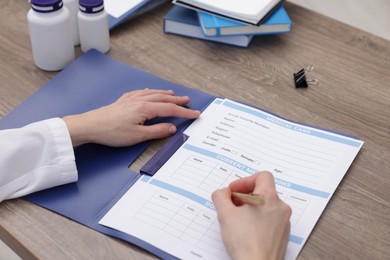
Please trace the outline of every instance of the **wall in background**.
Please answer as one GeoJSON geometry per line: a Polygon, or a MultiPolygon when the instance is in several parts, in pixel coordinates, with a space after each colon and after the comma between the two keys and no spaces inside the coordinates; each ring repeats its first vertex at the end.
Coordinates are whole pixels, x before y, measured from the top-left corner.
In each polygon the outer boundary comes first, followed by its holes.
{"type": "Polygon", "coordinates": [[[376,0],[372,1],[360,0],[327,0],[323,1],[317,0],[286,0],[288,1],[317,12],[342,22],[386,39],[390,41],[390,0],[376,0]]]}

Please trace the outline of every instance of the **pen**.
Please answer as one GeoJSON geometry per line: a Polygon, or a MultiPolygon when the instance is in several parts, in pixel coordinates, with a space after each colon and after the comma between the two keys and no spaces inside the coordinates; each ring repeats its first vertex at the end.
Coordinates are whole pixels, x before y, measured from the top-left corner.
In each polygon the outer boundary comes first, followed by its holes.
{"type": "Polygon", "coordinates": [[[248,194],[236,192],[232,192],[232,198],[236,199],[242,202],[257,205],[264,205],[265,203],[263,196],[255,194],[248,194]]]}

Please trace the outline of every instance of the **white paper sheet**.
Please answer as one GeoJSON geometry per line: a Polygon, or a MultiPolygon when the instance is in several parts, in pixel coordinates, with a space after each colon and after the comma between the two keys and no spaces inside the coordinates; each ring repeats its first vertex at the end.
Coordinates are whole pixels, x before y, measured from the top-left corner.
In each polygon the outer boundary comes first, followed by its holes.
{"type": "Polygon", "coordinates": [[[267,170],[273,173],[279,197],[291,206],[293,213],[291,219],[291,233],[285,259],[295,259],[299,253],[332,195],[363,144],[360,140],[291,122],[263,111],[228,100],[216,99],[186,131],[190,138],[153,177],[144,176],[115,204],[99,223],[137,237],[181,259],[228,259],[221,238],[215,210],[210,195],[215,190],[226,186],[232,181],[252,174],[258,171],[267,170]]]}
{"type": "Polygon", "coordinates": [[[280,0],[239,0],[241,1],[233,0],[173,0],[173,3],[196,9],[203,10],[217,14],[223,15],[228,17],[245,21],[255,23],[257,23],[271,11],[274,7],[280,3],[280,0]]]}

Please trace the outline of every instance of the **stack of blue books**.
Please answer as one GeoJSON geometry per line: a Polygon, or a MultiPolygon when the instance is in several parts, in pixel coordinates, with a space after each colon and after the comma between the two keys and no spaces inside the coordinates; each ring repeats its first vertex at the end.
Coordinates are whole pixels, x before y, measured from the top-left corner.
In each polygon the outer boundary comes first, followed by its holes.
{"type": "Polygon", "coordinates": [[[281,34],[291,32],[292,28],[292,23],[284,7],[281,5],[262,23],[259,26],[246,24],[201,11],[197,11],[178,5],[174,5],[164,18],[164,32],[167,33],[212,41],[243,47],[248,47],[254,37],[258,35],[273,34],[281,34]]]}

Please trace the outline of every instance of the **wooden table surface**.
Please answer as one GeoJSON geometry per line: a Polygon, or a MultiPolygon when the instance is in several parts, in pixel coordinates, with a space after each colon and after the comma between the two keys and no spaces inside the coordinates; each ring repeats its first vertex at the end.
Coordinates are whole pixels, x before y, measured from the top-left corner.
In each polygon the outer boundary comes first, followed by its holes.
{"type": "MultiPolygon", "coordinates": [[[[112,47],[108,55],[176,83],[228,98],[248,103],[266,109],[286,118],[358,136],[366,142],[330,201],[300,254],[299,259],[388,259],[390,250],[390,42],[286,2],[285,7],[293,22],[293,32],[289,34],[256,37],[249,48],[241,48],[171,35],[163,34],[163,17],[170,8],[169,4],[120,26],[111,32],[112,47]],[[320,81],[320,86],[297,90],[293,84],[293,73],[311,64],[316,68],[310,75],[320,81]]],[[[130,244],[97,232],[66,218],[21,199],[0,202],[0,238],[26,258],[35,256],[46,259],[155,259],[152,255],[130,244]]],[[[0,0],[0,119],[57,74],[39,70],[33,63],[26,18],[29,7],[27,0],[0,0]]],[[[157,148],[152,146],[132,167],[137,170],[157,148]]]]}

